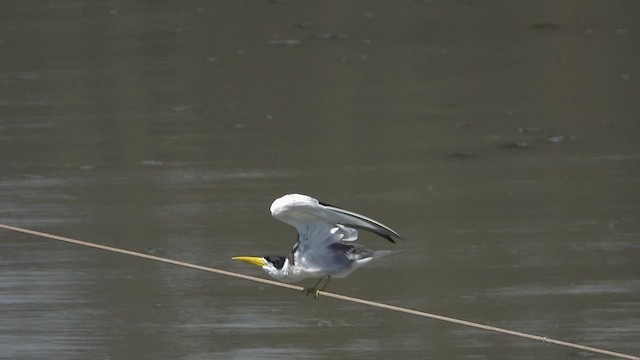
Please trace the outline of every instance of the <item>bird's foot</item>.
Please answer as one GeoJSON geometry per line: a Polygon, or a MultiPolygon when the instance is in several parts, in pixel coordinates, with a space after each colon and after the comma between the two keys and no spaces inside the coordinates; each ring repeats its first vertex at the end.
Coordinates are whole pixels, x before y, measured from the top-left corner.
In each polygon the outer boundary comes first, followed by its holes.
{"type": "Polygon", "coordinates": [[[318,289],[318,285],[322,282],[322,278],[319,278],[317,282],[311,287],[306,287],[303,289],[303,293],[305,293],[308,297],[310,294],[314,294],[314,299],[317,299],[319,296],[319,292],[323,290],[326,286],[326,282],[325,285],[320,289],[318,289]]]}
{"type": "Polygon", "coordinates": [[[304,294],[308,297],[311,293],[312,294],[314,295],[314,299],[316,299],[319,297],[320,289],[319,291],[316,287],[312,287],[310,288],[304,288],[302,292],[304,294]]]}

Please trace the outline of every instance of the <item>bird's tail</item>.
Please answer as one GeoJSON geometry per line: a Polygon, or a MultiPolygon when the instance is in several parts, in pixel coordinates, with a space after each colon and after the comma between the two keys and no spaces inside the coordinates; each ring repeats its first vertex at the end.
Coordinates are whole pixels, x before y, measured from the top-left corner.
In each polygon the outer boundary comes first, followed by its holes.
{"type": "Polygon", "coordinates": [[[399,250],[382,250],[372,251],[372,253],[370,257],[375,259],[381,257],[391,255],[402,252],[406,249],[401,249],[399,250]]]}

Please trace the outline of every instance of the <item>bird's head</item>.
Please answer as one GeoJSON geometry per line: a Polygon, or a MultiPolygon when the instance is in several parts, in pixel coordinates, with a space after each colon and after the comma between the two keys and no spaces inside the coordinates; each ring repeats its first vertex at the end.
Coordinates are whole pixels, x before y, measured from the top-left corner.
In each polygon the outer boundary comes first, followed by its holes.
{"type": "Polygon", "coordinates": [[[239,257],[234,257],[231,259],[237,260],[254,265],[261,267],[262,269],[270,275],[276,278],[280,278],[286,261],[286,257],[280,256],[248,257],[250,256],[241,256],[239,257]]]}

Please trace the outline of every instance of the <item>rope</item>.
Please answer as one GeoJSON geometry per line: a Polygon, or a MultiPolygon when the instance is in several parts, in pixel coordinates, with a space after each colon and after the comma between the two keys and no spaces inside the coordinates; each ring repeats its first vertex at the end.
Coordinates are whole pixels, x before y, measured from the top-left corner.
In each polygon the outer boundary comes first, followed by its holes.
{"type": "MultiPolygon", "coordinates": [[[[464,326],[547,343],[610,356],[625,359],[640,360],[640,357],[632,355],[584,345],[568,342],[546,337],[511,330],[453,318],[401,307],[328,292],[320,291],[319,293],[323,296],[341,300],[408,314],[456,324],[464,326]]],[[[303,287],[255,277],[218,269],[137,252],[79,240],[8,225],[0,224],[0,228],[7,230],[35,236],[98,249],[179,266],[218,274],[255,282],[300,291],[304,291],[303,287]]]]}

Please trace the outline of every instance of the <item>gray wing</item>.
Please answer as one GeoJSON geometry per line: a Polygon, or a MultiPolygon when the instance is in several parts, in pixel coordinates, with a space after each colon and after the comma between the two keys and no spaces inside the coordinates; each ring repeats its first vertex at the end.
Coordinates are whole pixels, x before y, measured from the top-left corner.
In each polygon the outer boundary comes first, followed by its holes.
{"type": "Polygon", "coordinates": [[[357,239],[359,229],[372,232],[394,243],[393,238],[401,238],[399,234],[390,228],[374,220],[359,214],[332,206],[305,195],[295,194],[289,194],[275,200],[271,206],[271,213],[275,218],[296,228],[299,235],[300,246],[307,249],[317,247],[321,245],[327,246],[338,241],[353,241],[357,239]]]}
{"type": "Polygon", "coordinates": [[[338,224],[349,227],[369,231],[378,235],[395,244],[394,237],[401,239],[401,237],[397,232],[383,224],[372,219],[357,213],[335,207],[326,203],[320,202],[319,204],[331,212],[329,216],[338,224]]]}

